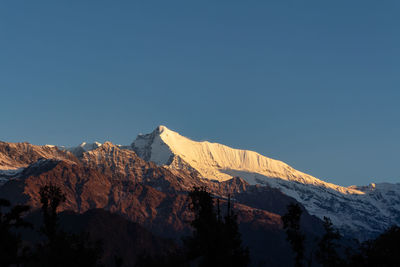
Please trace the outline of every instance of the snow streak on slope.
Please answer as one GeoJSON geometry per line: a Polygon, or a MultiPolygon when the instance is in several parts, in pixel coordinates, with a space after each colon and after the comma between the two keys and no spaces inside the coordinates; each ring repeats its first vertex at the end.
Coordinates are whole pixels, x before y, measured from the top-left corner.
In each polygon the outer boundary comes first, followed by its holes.
{"type": "Polygon", "coordinates": [[[15,177],[24,170],[24,168],[8,169],[2,169],[1,165],[0,167],[0,186],[1,186],[11,179],[15,177]]]}
{"type": "Polygon", "coordinates": [[[148,161],[152,161],[159,165],[164,165],[174,169],[185,169],[198,171],[203,178],[224,181],[236,176],[241,177],[251,184],[260,184],[278,188],[284,193],[293,197],[305,206],[310,213],[319,217],[329,216],[336,225],[341,227],[343,231],[363,237],[363,230],[372,233],[377,233],[394,223],[400,223],[400,206],[400,184],[393,185],[391,191],[385,190],[386,186],[379,185],[369,190],[362,187],[344,187],[323,181],[294,169],[283,162],[269,158],[252,151],[234,149],[221,144],[206,142],[197,142],[187,138],[163,126],[160,126],[150,134],[144,135],[139,135],[132,145],[132,149],[141,157],[148,161]]]}

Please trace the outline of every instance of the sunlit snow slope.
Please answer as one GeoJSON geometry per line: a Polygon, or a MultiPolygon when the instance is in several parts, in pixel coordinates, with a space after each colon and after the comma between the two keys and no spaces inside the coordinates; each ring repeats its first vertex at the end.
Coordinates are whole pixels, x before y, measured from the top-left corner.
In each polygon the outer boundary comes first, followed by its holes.
{"type": "MultiPolygon", "coordinates": [[[[152,134],[139,136],[133,144],[135,150],[139,152],[139,156],[147,156],[146,160],[150,160],[160,165],[170,165],[174,157],[178,157],[200,173],[204,178],[222,181],[228,180],[234,177],[236,172],[260,174],[269,178],[279,178],[284,180],[297,182],[330,188],[343,193],[360,194],[364,193],[356,189],[343,187],[322,181],[309,175],[296,170],[283,162],[266,157],[258,153],[246,150],[234,149],[227,146],[216,143],[211,143],[207,141],[201,142],[197,142],[183,136],[163,126],[159,126],[152,134]]],[[[246,181],[252,184],[262,183],[264,179],[260,176],[246,175],[246,181]]]]}
{"type": "Polygon", "coordinates": [[[400,223],[400,184],[393,184],[388,192],[388,185],[375,185],[367,190],[363,187],[344,187],[326,182],[294,169],[283,162],[269,158],[252,151],[235,149],[217,143],[203,142],[197,142],[183,136],[163,126],[159,126],[151,134],[139,135],[132,145],[133,150],[141,157],[148,161],[152,161],[159,165],[165,165],[171,168],[178,169],[197,170],[203,178],[222,181],[230,179],[235,176],[239,176],[251,184],[262,184],[277,188],[286,194],[293,197],[304,205],[310,213],[320,217],[329,216],[335,224],[340,226],[346,231],[353,232],[362,231],[377,232],[394,223],[400,223]],[[390,198],[390,203],[383,201],[390,198]]]}

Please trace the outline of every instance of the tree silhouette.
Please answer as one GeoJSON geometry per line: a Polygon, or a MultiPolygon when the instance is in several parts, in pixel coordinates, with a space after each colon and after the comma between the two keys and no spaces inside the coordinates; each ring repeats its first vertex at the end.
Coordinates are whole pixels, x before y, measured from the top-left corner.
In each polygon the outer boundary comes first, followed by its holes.
{"type": "Polygon", "coordinates": [[[214,205],[212,196],[205,187],[195,187],[189,194],[191,202],[190,207],[195,217],[191,224],[194,229],[193,236],[184,240],[187,250],[188,258],[192,265],[205,266],[247,266],[249,262],[248,248],[243,248],[240,234],[238,228],[237,217],[230,208],[230,197],[228,200],[228,207],[227,214],[222,221],[220,217],[219,202],[218,200],[218,214],[214,210],[214,205]]]}
{"type": "Polygon", "coordinates": [[[332,223],[329,218],[324,216],[323,220],[323,224],[325,232],[318,244],[318,248],[316,252],[316,257],[319,263],[323,266],[330,267],[343,265],[343,263],[336,250],[336,248],[339,246],[334,242],[340,239],[340,235],[338,231],[334,228],[332,223]]]}
{"type": "Polygon", "coordinates": [[[38,245],[36,253],[32,262],[32,266],[40,266],[44,267],[57,266],[61,267],[74,266],[80,267],[81,266],[99,266],[98,261],[100,260],[102,251],[100,242],[94,243],[90,241],[89,235],[84,233],[78,234],[69,234],[59,229],[57,209],[61,203],[65,201],[65,196],[59,187],[50,184],[41,188],[39,193],[41,198],[43,218],[43,225],[41,229],[42,233],[46,236],[47,241],[38,245]]]}
{"type": "Polygon", "coordinates": [[[40,193],[40,199],[42,206],[43,219],[43,223],[42,231],[48,238],[51,243],[56,236],[58,225],[58,218],[57,209],[60,204],[66,200],[65,196],[62,192],[60,188],[54,185],[50,184],[40,188],[39,195],[40,193]]]}
{"type": "Polygon", "coordinates": [[[296,255],[295,258],[295,266],[299,267],[303,266],[304,252],[304,245],[305,235],[301,232],[300,227],[300,220],[302,212],[301,207],[297,204],[292,203],[288,205],[287,210],[288,210],[286,214],[282,216],[283,227],[286,232],[286,238],[290,243],[292,248],[296,255]]]}
{"type": "Polygon", "coordinates": [[[200,262],[200,266],[204,266],[219,262],[218,254],[216,250],[220,245],[218,244],[220,241],[218,236],[220,232],[220,227],[213,206],[213,200],[209,192],[203,187],[196,187],[189,193],[190,203],[189,209],[194,213],[194,220],[190,223],[194,230],[193,237],[185,239],[185,244],[187,248],[188,258],[190,260],[196,259],[200,262]]]}
{"type": "Polygon", "coordinates": [[[4,266],[17,265],[22,263],[24,259],[24,254],[27,248],[23,248],[22,243],[20,236],[12,231],[19,228],[23,228],[32,227],[31,224],[22,219],[22,215],[29,210],[28,206],[17,205],[11,208],[11,204],[8,200],[0,199],[0,266],[4,266]],[[3,208],[9,210],[9,212],[3,214],[3,208]]]}
{"type": "Polygon", "coordinates": [[[222,224],[222,238],[223,242],[222,246],[225,248],[226,254],[225,256],[227,260],[226,263],[228,264],[225,266],[247,266],[249,262],[249,253],[248,248],[242,248],[242,242],[237,221],[237,214],[232,211],[231,205],[230,196],[228,196],[228,204],[227,213],[222,224]]]}

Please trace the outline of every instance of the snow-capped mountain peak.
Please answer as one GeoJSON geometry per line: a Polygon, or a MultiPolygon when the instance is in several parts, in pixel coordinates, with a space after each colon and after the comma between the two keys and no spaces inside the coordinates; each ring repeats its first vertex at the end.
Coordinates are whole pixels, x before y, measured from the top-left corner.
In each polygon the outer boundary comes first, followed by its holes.
{"type": "Polygon", "coordinates": [[[71,152],[73,154],[76,156],[81,157],[84,152],[88,152],[96,149],[102,146],[103,144],[99,142],[90,143],[84,142],[81,143],[81,144],[75,147],[62,147],[64,146],[59,147],[59,149],[71,152]]]}
{"type": "Polygon", "coordinates": [[[102,146],[102,143],[98,142],[91,143],[83,142],[78,146],[84,149],[86,151],[90,151],[98,148],[98,147],[102,146]]]}
{"type": "Polygon", "coordinates": [[[327,216],[345,232],[359,232],[361,238],[363,231],[372,232],[379,232],[394,223],[400,223],[400,217],[395,214],[400,214],[400,184],[392,185],[392,190],[387,190],[387,186],[381,185],[372,185],[365,187],[345,187],[329,183],[297,170],[281,161],[269,158],[253,151],[236,149],[220,144],[205,141],[199,142],[192,140],[164,126],[159,126],[150,134],[139,135],[132,144],[132,148],[139,156],[148,161],[152,161],[159,165],[173,169],[182,170],[197,171],[202,178],[216,180],[225,181],[237,176],[242,178],[251,184],[258,184],[265,185],[280,189],[284,193],[294,198],[305,206],[310,213],[321,218],[327,216]],[[385,205],[390,200],[391,206],[385,205]]]}
{"type": "Polygon", "coordinates": [[[252,174],[259,174],[268,178],[277,178],[285,180],[325,187],[347,194],[362,194],[365,193],[355,188],[343,187],[326,182],[294,169],[285,163],[281,161],[269,158],[253,151],[236,149],[217,143],[211,143],[207,141],[200,142],[194,141],[175,132],[164,126],[158,126],[151,134],[138,136],[132,145],[133,149],[142,157],[159,165],[170,165],[176,157],[185,162],[198,171],[204,178],[222,181],[228,180],[236,176],[241,176],[251,184],[263,183],[261,176],[255,176],[252,174]],[[241,175],[237,175],[239,171],[241,175]]]}

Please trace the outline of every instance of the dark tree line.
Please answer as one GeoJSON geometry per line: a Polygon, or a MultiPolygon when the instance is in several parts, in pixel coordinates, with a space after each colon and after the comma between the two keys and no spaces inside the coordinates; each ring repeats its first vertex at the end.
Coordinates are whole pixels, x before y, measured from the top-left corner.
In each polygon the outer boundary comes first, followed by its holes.
{"type": "Polygon", "coordinates": [[[102,253],[101,243],[91,241],[87,233],[75,234],[67,233],[59,229],[59,225],[57,209],[60,204],[65,201],[65,196],[58,187],[51,185],[40,188],[40,197],[42,206],[43,224],[41,231],[48,239],[44,242],[39,244],[34,255],[34,266],[61,266],[83,266],[100,266],[99,261],[101,257],[102,253]]]}
{"type": "Polygon", "coordinates": [[[18,205],[11,208],[10,202],[0,198],[0,208],[10,210],[5,213],[1,210],[0,213],[0,266],[13,266],[52,267],[57,266],[61,267],[80,266],[84,267],[100,266],[99,261],[101,257],[101,244],[91,242],[89,237],[86,233],[76,234],[67,233],[59,229],[57,209],[62,202],[65,201],[65,197],[59,188],[53,185],[48,185],[40,189],[40,196],[42,207],[43,224],[39,231],[44,237],[42,241],[35,245],[29,244],[23,244],[20,236],[16,230],[23,228],[33,228],[32,224],[26,222],[23,218],[23,214],[29,210],[29,206],[24,206],[18,205]]]}
{"type": "Polygon", "coordinates": [[[283,227],[286,233],[287,239],[291,246],[294,253],[295,267],[308,266],[315,266],[334,267],[338,266],[373,267],[396,267],[400,266],[400,227],[394,225],[375,239],[364,242],[357,247],[341,248],[347,251],[346,255],[339,253],[341,236],[338,230],[334,228],[331,220],[325,216],[323,220],[324,234],[318,242],[315,251],[306,257],[304,244],[306,237],[300,228],[300,222],[302,210],[299,204],[290,204],[287,209],[287,213],[282,216],[283,227]],[[318,261],[314,265],[312,261],[314,257],[318,261]]]}
{"type": "MultiPolygon", "coordinates": [[[[63,232],[59,226],[59,218],[57,211],[60,204],[65,201],[65,196],[58,187],[51,185],[40,188],[41,211],[43,219],[43,223],[39,231],[44,238],[35,245],[23,241],[17,231],[24,228],[33,228],[33,225],[23,219],[24,214],[29,211],[29,207],[18,205],[12,207],[9,201],[0,198],[0,266],[25,266],[30,267],[77,266],[101,266],[102,250],[101,243],[92,241],[86,233],[74,234],[63,232]]],[[[205,188],[194,188],[189,194],[190,208],[194,216],[191,226],[193,227],[193,235],[183,239],[183,249],[169,255],[154,257],[143,255],[138,260],[136,266],[210,266],[233,267],[248,266],[250,261],[248,248],[243,247],[237,221],[237,214],[232,210],[230,196],[227,200],[226,212],[221,212],[219,198],[214,204],[214,199],[205,188]]],[[[400,258],[400,227],[394,226],[387,230],[376,239],[364,242],[357,247],[346,248],[340,246],[341,235],[326,216],[323,220],[324,234],[318,241],[315,248],[307,255],[305,245],[306,236],[302,231],[300,226],[302,210],[298,204],[290,204],[287,213],[282,217],[283,226],[289,243],[294,253],[295,267],[308,266],[325,266],[329,267],[342,266],[383,266],[399,266],[400,258]]],[[[115,266],[123,266],[123,258],[115,257],[115,266]]]]}
{"type": "Polygon", "coordinates": [[[29,206],[23,206],[19,205],[12,207],[9,201],[4,199],[0,199],[0,266],[9,266],[13,264],[17,265],[22,263],[25,260],[27,252],[27,248],[23,246],[22,241],[20,237],[16,232],[17,229],[24,228],[32,228],[32,225],[22,219],[22,215],[29,210],[29,206]]]}
{"type": "Polygon", "coordinates": [[[195,217],[191,224],[194,229],[193,236],[185,240],[185,246],[187,250],[188,259],[192,262],[198,263],[198,266],[247,266],[249,263],[249,254],[248,249],[243,247],[240,233],[238,227],[237,216],[233,211],[231,207],[230,197],[228,197],[226,216],[221,215],[219,200],[217,198],[217,211],[215,211],[214,205],[214,201],[210,193],[204,188],[195,188],[189,194],[191,205],[190,207],[193,212],[195,217]]]}
{"type": "Polygon", "coordinates": [[[348,265],[359,267],[364,266],[368,267],[379,266],[385,266],[396,267],[400,265],[400,227],[396,226],[392,226],[382,234],[374,240],[370,240],[363,243],[358,253],[355,253],[350,256],[350,264],[348,265]]]}
{"type": "MultiPolygon", "coordinates": [[[[60,229],[57,209],[66,199],[59,187],[50,184],[42,187],[39,192],[41,204],[41,211],[43,222],[39,230],[42,240],[36,244],[24,244],[17,230],[21,228],[33,228],[32,224],[25,221],[22,216],[29,210],[28,206],[12,206],[7,200],[0,199],[0,266],[59,267],[101,266],[100,261],[102,257],[102,248],[100,242],[92,242],[87,234],[83,233],[77,234],[67,233],[60,229]]],[[[194,215],[194,220],[190,223],[194,230],[192,236],[184,239],[184,245],[181,251],[168,255],[153,257],[143,255],[138,260],[136,266],[203,266],[240,267],[249,265],[249,254],[248,249],[243,247],[237,221],[237,215],[232,211],[230,197],[228,199],[226,213],[222,216],[218,198],[215,210],[213,196],[204,188],[195,188],[189,193],[190,209],[194,215]]],[[[115,257],[115,266],[123,266],[122,258],[115,257]]]]}
{"type": "Polygon", "coordinates": [[[242,242],[237,221],[237,216],[233,211],[231,205],[230,197],[228,197],[227,203],[227,207],[225,215],[221,215],[220,202],[218,198],[214,204],[214,199],[205,187],[195,187],[189,194],[190,210],[193,212],[194,218],[190,223],[193,229],[193,235],[183,239],[183,248],[181,252],[177,254],[169,255],[167,257],[155,258],[144,255],[138,260],[137,267],[158,266],[196,266],[200,267],[205,266],[210,267],[214,266],[227,267],[241,267],[248,266],[250,260],[248,249],[242,246],[242,242]]]}

